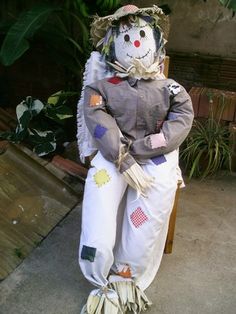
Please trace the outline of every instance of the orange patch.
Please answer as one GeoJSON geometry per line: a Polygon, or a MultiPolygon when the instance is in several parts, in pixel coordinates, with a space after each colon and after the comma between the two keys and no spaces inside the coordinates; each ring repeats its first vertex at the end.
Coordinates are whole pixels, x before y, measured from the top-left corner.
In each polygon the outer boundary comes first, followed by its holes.
{"type": "Polygon", "coordinates": [[[124,278],[131,278],[131,271],[129,266],[124,267],[120,272],[117,272],[118,275],[124,278]]]}
{"type": "Polygon", "coordinates": [[[90,106],[97,106],[102,104],[102,97],[100,95],[94,94],[92,96],[91,94],[90,101],[90,106]]]}

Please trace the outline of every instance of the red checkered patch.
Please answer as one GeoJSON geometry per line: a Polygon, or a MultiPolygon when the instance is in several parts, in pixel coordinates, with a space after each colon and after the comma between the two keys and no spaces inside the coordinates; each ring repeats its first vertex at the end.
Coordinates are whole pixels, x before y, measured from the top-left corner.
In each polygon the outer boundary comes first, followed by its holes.
{"type": "Polygon", "coordinates": [[[148,220],[148,218],[139,206],[130,216],[132,222],[135,227],[138,228],[148,220]]]}

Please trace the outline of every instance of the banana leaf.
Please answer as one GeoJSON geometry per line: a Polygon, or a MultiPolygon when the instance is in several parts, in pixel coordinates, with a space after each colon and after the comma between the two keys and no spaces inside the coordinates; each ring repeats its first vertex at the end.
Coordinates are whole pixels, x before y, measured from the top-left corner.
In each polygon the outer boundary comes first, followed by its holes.
{"type": "Polygon", "coordinates": [[[39,28],[41,28],[48,18],[50,14],[61,9],[50,4],[38,4],[28,11],[22,14],[16,22],[10,28],[3,42],[0,53],[1,62],[6,66],[8,66],[12,64],[26,52],[30,48],[28,39],[32,38],[39,28]]]}

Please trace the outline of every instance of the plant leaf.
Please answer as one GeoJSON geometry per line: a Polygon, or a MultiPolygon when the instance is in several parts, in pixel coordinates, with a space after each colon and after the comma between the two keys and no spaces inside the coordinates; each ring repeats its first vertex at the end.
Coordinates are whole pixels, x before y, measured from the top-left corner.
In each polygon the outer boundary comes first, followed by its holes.
{"type": "Polygon", "coordinates": [[[229,143],[229,130],[227,126],[221,121],[215,120],[214,117],[211,117],[206,120],[200,121],[194,120],[193,127],[190,133],[186,139],[184,149],[181,151],[180,156],[186,163],[186,169],[189,170],[189,178],[194,176],[204,178],[215,173],[227,162],[230,170],[231,151],[229,143]]]}
{"type": "Polygon", "coordinates": [[[58,103],[60,96],[60,95],[62,92],[63,91],[59,91],[53,94],[48,98],[47,103],[51,105],[56,105],[58,103]]]}
{"type": "Polygon", "coordinates": [[[73,115],[72,110],[68,107],[64,105],[60,105],[62,106],[47,106],[45,115],[49,118],[57,122],[60,122],[58,121],[62,120],[69,118],[74,116],[73,115]]]}
{"type": "Polygon", "coordinates": [[[227,8],[232,9],[236,12],[236,1],[234,0],[219,0],[221,4],[227,8]]]}
{"type": "Polygon", "coordinates": [[[67,69],[78,77],[83,66],[84,59],[78,56],[77,51],[70,41],[67,40],[62,30],[50,25],[50,27],[44,28],[40,31],[39,39],[44,41],[45,45],[46,45],[48,54],[50,59],[58,64],[66,67],[67,69]]]}
{"type": "Polygon", "coordinates": [[[16,130],[17,133],[21,132],[23,129],[27,128],[29,123],[31,119],[31,117],[29,109],[25,102],[26,101],[22,101],[16,108],[16,112],[17,118],[19,122],[19,124],[16,130]]]}
{"type": "Polygon", "coordinates": [[[33,150],[39,157],[44,156],[50,153],[51,152],[53,152],[56,148],[56,143],[54,142],[44,142],[46,143],[42,143],[37,145],[33,148],[33,150]]]}
{"type": "Polygon", "coordinates": [[[41,4],[33,6],[33,8],[26,12],[22,14],[9,30],[4,40],[1,48],[0,55],[2,62],[6,67],[14,63],[14,61],[24,54],[25,51],[29,49],[29,43],[28,41],[46,21],[49,15],[53,12],[60,9],[59,8],[49,4],[41,4]]]}
{"type": "Polygon", "coordinates": [[[29,138],[30,142],[35,145],[34,146],[33,151],[39,156],[43,156],[48,154],[56,149],[56,141],[54,132],[50,131],[42,131],[34,129],[31,129],[31,132],[29,138]]]}
{"type": "Polygon", "coordinates": [[[41,101],[37,99],[33,100],[34,99],[30,96],[27,97],[27,98],[18,105],[17,105],[16,109],[16,113],[19,125],[18,126],[16,130],[16,133],[18,133],[22,131],[24,129],[28,127],[29,123],[32,118],[33,117],[40,113],[44,107],[44,105],[41,101]]]}

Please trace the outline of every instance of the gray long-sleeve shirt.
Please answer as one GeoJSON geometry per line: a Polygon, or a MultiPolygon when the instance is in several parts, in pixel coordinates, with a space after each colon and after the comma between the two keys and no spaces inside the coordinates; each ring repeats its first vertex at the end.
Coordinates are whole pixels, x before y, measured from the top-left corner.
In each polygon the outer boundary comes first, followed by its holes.
{"type": "Polygon", "coordinates": [[[193,119],[193,111],[190,97],[183,87],[171,79],[155,80],[138,80],[134,78],[122,79],[115,77],[111,78],[100,80],[90,85],[85,87],[85,95],[84,114],[86,123],[89,130],[95,139],[98,147],[104,157],[108,160],[114,162],[118,159],[121,143],[129,143],[129,153],[122,162],[121,173],[134,164],[136,160],[150,158],[173,151],[180,146],[190,131],[193,119]]]}

